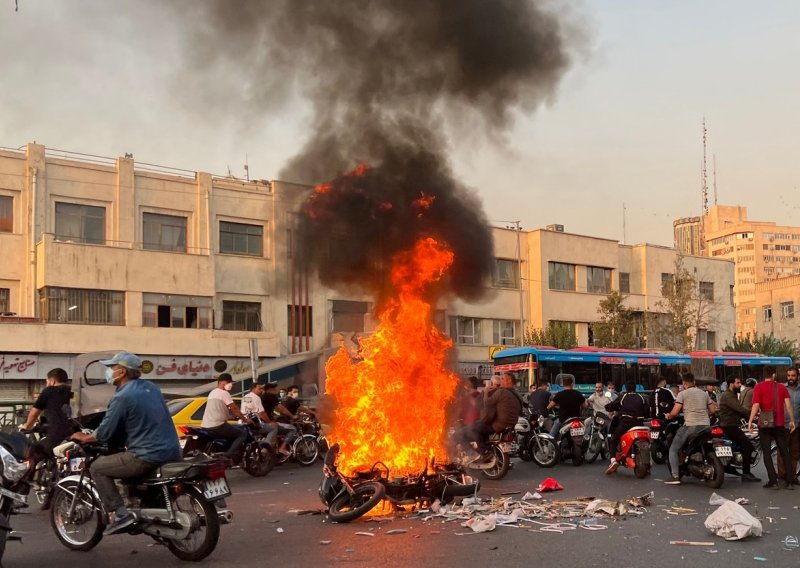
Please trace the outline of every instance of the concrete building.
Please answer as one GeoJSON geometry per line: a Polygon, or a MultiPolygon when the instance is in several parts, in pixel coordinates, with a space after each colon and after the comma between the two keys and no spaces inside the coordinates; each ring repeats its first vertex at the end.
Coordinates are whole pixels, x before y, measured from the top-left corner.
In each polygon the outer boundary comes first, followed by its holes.
{"type": "Polygon", "coordinates": [[[677,251],[684,255],[704,256],[704,252],[703,248],[705,243],[702,237],[703,230],[701,217],[686,217],[677,219],[673,222],[674,240],[674,246],[677,251]]]}
{"type": "Polygon", "coordinates": [[[753,301],[747,304],[745,308],[752,311],[755,321],[755,329],[749,330],[752,335],[772,334],[777,337],[791,340],[800,344],[800,276],[789,276],[782,278],[760,282],[755,285],[755,297],[753,301]]]}
{"type": "Polygon", "coordinates": [[[757,283],[800,274],[800,227],[778,226],[775,222],[751,221],[747,219],[747,208],[739,206],[714,206],[705,219],[705,236],[707,244],[707,255],[713,258],[726,258],[734,261],[736,266],[735,298],[736,306],[736,334],[752,332],[757,329],[757,313],[759,305],[756,299],[756,287],[757,283]]]}

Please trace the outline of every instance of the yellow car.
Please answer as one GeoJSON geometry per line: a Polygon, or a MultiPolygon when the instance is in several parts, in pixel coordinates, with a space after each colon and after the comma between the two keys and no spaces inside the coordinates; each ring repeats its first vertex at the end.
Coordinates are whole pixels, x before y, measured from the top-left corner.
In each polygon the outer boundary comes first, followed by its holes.
{"type": "MultiPolygon", "coordinates": [[[[207,397],[196,397],[194,398],[180,398],[167,401],[167,406],[176,429],[179,439],[185,435],[179,430],[180,426],[185,426],[200,427],[206,406],[207,402],[207,397]]],[[[239,407],[241,399],[234,396],[234,401],[239,407]]],[[[231,417],[230,423],[236,423],[236,418],[231,417]]]]}

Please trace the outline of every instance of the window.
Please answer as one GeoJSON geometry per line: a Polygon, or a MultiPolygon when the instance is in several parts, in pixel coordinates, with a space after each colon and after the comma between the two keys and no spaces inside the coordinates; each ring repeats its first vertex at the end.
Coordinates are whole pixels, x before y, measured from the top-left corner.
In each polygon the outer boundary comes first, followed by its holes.
{"type": "Polygon", "coordinates": [[[257,302],[223,301],[223,318],[222,329],[228,330],[251,331],[262,331],[261,312],[261,304],[257,302]]]}
{"type": "Polygon", "coordinates": [[[40,296],[41,318],[48,323],[88,324],[99,325],[124,325],[124,292],[67,288],[45,287],[40,290],[40,296]]]}
{"type": "Polygon", "coordinates": [[[730,304],[731,306],[735,305],[735,289],[734,285],[730,285],[729,288],[729,298],[730,304]]]}
{"type": "Polygon", "coordinates": [[[765,305],[767,306],[762,306],[763,321],[768,322],[772,321],[772,306],[770,305],[765,305]]]}
{"type": "Polygon", "coordinates": [[[10,313],[10,288],[0,288],[0,314],[6,313],[10,313]]]}
{"type": "Polygon", "coordinates": [[[333,319],[332,331],[340,331],[361,332],[365,332],[365,322],[369,307],[367,302],[332,300],[332,315],[333,319]]]}
{"type": "Polygon", "coordinates": [[[56,202],[55,238],[59,240],[90,244],[105,244],[105,207],[56,202]]]}
{"type": "Polygon", "coordinates": [[[662,295],[667,295],[672,293],[674,285],[673,275],[670,273],[661,273],[661,291],[662,295]]]}
{"type": "Polygon", "coordinates": [[[13,232],[13,198],[9,196],[0,196],[0,232],[13,232]]]}
{"type": "Polygon", "coordinates": [[[517,345],[515,330],[515,320],[493,320],[493,344],[498,345],[517,345]]]}
{"type": "Polygon", "coordinates": [[[594,293],[608,294],[611,290],[611,269],[587,266],[587,292],[594,293]]]}
{"type": "Polygon", "coordinates": [[[263,257],[263,233],[264,229],[262,225],[257,225],[220,221],[220,253],[240,254],[263,257]]]}
{"type": "Polygon", "coordinates": [[[451,336],[458,344],[469,345],[478,345],[482,344],[481,331],[481,320],[476,318],[451,317],[450,326],[451,336]]]}
{"type": "Polygon", "coordinates": [[[143,327],[153,327],[211,329],[212,298],[207,297],[200,297],[143,293],[143,327]]]}
{"type": "Polygon", "coordinates": [[[706,349],[710,351],[716,351],[716,335],[714,331],[706,331],[706,349]]]}
{"type": "Polygon", "coordinates": [[[149,250],[156,250],[182,252],[186,252],[186,236],[187,218],[183,217],[149,213],[144,213],[143,218],[143,248],[149,250]]]}
{"type": "Polygon", "coordinates": [[[630,293],[630,273],[619,272],[619,289],[620,293],[626,294],[630,293]]]}
{"type": "Polygon", "coordinates": [[[555,262],[548,262],[549,280],[549,288],[556,290],[575,290],[575,265],[555,262]]]}
{"type": "Polygon", "coordinates": [[[516,261],[503,259],[495,259],[495,263],[493,273],[492,284],[494,287],[513,288],[519,289],[519,266],[516,261]]]}
{"type": "Polygon", "coordinates": [[[714,301],[714,282],[705,282],[701,281],[699,284],[699,292],[701,298],[712,302],[714,301]]]}
{"type": "Polygon", "coordinates": [[[313,335],[312,318],[312,307],[301,305],[287,305],[288,337],[310,337],[313,335]]]}
{"type": "Polygon", "coordinates": [[[780,304],[781,312],[781,319],[794,319],[794,304],[793,300],[788,302],[783,302],[780,304]]]}

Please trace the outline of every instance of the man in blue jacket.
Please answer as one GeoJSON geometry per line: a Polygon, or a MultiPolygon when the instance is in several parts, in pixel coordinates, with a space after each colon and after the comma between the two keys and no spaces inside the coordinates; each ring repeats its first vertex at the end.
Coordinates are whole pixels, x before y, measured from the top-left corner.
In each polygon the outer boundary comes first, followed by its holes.
{"type": "Polygon", "coordinates": [[[176,432],[164,399],[158,387],[149,381],[138,379],[141,375],[141,359],[132,353],[119,352],[110,360],[99,361],[105,368],[105,380],[118,388],[109,403],[105,417],[93,434],[76,433],[71,438],[84,443],[98,443],[125,447],[125,451],[97,458],[92,464],[90,470],[99,495],[110,517],[110,523],[103,534],[109,535],[120,532],[135,522],[134,515],[127,510],[116,486],[114,479],[138,478],[147,474],[163,463],[181,459],[181,451],[176,432]]]}

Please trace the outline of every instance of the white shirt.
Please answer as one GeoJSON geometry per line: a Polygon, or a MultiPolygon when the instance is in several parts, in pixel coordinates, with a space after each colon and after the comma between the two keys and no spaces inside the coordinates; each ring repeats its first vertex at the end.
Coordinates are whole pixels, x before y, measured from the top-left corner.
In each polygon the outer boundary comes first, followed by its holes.
{"type": "Polygon", "coordinates": [[[231,394],[225,390],[220,388],[216,388],[209,393],[206,407],[201,424],[202,428],[211,428],[219,426],[226,422],[230,419],[230,412],[228,406],[234,403],[231,394]]]}
{"type": "Polygon", "coordinates": [[[244,396],[241,403],[241,412],[246,416],[253,414],[259,415],[265,411],[260,397],[251,392],[244,396]]]}

